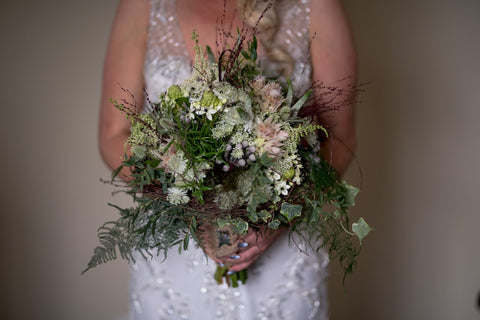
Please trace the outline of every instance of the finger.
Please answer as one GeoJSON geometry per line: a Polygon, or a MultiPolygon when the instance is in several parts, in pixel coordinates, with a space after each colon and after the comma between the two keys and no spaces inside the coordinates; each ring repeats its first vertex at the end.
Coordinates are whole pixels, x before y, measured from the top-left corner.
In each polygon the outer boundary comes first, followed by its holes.
{"type": "Polygon", "coordinates": [[[246,262],[241,264],[235,265],[230,268],[229,267],[229,271],[236,272],[246,269],[252,264],[252,261],[248,262],[246,262]]]}
{"type": "Polygon", "coordinates": [[[248,249],[248,248],[250,245],[249,243],[245,241],[242,241],[237,244],[238,250],[238,252],[243,252],[248,249]]]}
{"type": "Polygon", "coordinates": [[[261,255],[261,250],[257,247],[253,247],[246,250],[237,254],[234,254],[228,257],[222,257],[222,260],[227,261],[224,263],[227,263],[231,265],[230,269],[235,266],[235,270],[242,270],[236,266],[240,265],[245,267],[246,264],[249,265],[254,261],[261,255]]]}

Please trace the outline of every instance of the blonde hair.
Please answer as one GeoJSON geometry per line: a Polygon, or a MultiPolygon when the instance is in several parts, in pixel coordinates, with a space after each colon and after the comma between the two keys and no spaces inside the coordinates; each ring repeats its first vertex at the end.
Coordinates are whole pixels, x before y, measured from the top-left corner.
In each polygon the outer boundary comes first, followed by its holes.
{"type": "Polygon", "coordinates": [[[281,67],[281,73],[285,78],[289,78],[293,72],[294,62],[293,58],[283,49],[274,43],[274,41],[278,26],[278,21],[276,13],[274,9],[275,0],[237,0],[236,3],[238,11],[246,24],[253,29],[258,34],[258,38],[265,50],[266,55],[271,61],[279,63],[281,67]]]}

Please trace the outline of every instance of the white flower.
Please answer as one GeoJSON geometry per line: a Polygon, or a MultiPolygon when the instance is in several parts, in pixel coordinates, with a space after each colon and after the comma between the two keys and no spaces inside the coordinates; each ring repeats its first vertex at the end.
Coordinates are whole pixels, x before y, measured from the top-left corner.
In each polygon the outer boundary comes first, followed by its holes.
{"type": "Polygon", "coordinates": [[[175,205],[188,203],[190,199],[188,195],[187,194],[187,190],[175,187],[172,187],[167,190],[167,199],[171,204],[175,205]]]}
{"type": "Polygon", "coordinates": [[[265,172],[267,177],[268,178],[273,182],[280,180],[281,176],[276,172],[272,170],[271,171],[270,169],[265,172]]]}
{"type": "Polygon", "coordinates": [[[279,181],[275,182],[275,190],[278,194],[287,195],[288,195],[288,189],[290,189],[290,185],[288,185],[285,181],[281,180],[283,181],[279,181]]]}
{"type": "Polygon", "coordinates": [[[208,109],[207,113],[206,114],[207,119],[211,121],[212,121],[212,115],[216,113],[217,113],[218,110],[216,109],[211,108],[213,109],[208,109]]]}
{"type": "Polygon", "coordinates": [[[300,177],[301,176],[296,176],[291,180],[298,185],[300,185],[302,181],[300,177]]]}

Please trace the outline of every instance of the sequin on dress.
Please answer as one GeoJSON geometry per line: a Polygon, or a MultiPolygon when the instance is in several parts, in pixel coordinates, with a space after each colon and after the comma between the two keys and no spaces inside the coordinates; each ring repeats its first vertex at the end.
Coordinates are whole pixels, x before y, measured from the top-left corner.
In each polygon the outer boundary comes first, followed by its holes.
{"type": "MultiPolygon", "coordinates": [[[[200,248],[190,245],[189,250],[180,254],[173,248],[169,253],[168,258],[163,262],[163,255],[146,261],[140,257],[131,269],[130,297],[131,297],[130,319],[141,320],[173,319],[210,320],[234,320],[327,319],[328,306],[325,279],[327,275],[328,255],[322,251],[318,254],[310,253],[301,253],[295,245],[289,245],[287,235],[281,237],[248,269],[249,277],[247,284],[234,288],[229,288],[224,285],[217,285],[213,277],[216,266],[214,262],[208,259],[200,248]]],[[[172,85],[185,79],[191,72],[190,60],[177,19],[175,0],[150,0],[151,5],[150,20],[150,28],[144,67],[146,89],[152,99],[172,85]]],[[[276,41],[296,60],[292,78],[295,87],[300,93],[310,86],[311,66],[308,59],[309,29],[309,0],[278,0],[276,6],[278,17],[281,22],[277,32],[276,41]]]]}

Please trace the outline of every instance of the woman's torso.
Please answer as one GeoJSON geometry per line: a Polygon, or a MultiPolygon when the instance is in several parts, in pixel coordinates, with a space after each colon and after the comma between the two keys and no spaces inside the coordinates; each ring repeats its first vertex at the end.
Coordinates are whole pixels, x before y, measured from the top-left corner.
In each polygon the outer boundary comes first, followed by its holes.
{"type": "MultiPolygon", "coordinates": [[[[289,246],[286,234],[278,240],[268,251],[249,268],[249,280],[246,285],[235,289],[217,285],[213,278],[215,263],[207,260],[201,249],[190,246],[189,251],[180,255],[173,249],[165,261],[160,257],[147,261],[140,258],[132,268],[131,293],[131,318],[144,320],[161,319],[236,319],[240,320],[261,319],[326,319],[327,307],[325,286],[326,268],[329,259],[322,250],[319,255],[302,253],[294,246],[289,246]]],[[[154,99],[171,85],[180,82],[191,73],[191,53],[186,43],[187,30],[181,29],[178,19],[177,6],[174,0],[150,0],[151,5],[149,39],[147,45],[144,68],[145,86],[150,98],[154,99]]],[[[298,94],[311,86],[311,68],[308,51],[310,37],[309,32],[309,1],[305,0],[292,1],[288,0],[279,0],[276,8],[280,22],[275,42],[292,56],[295,63],[292,79],[298,94]]],[[[264,59],[263,65],[269,64],[268,60],[264,59]]],[[[181,26],[189,29],[188,23],[181,26]]],[[[209,25],[214,28],[215,22],[209,25]]]]}

